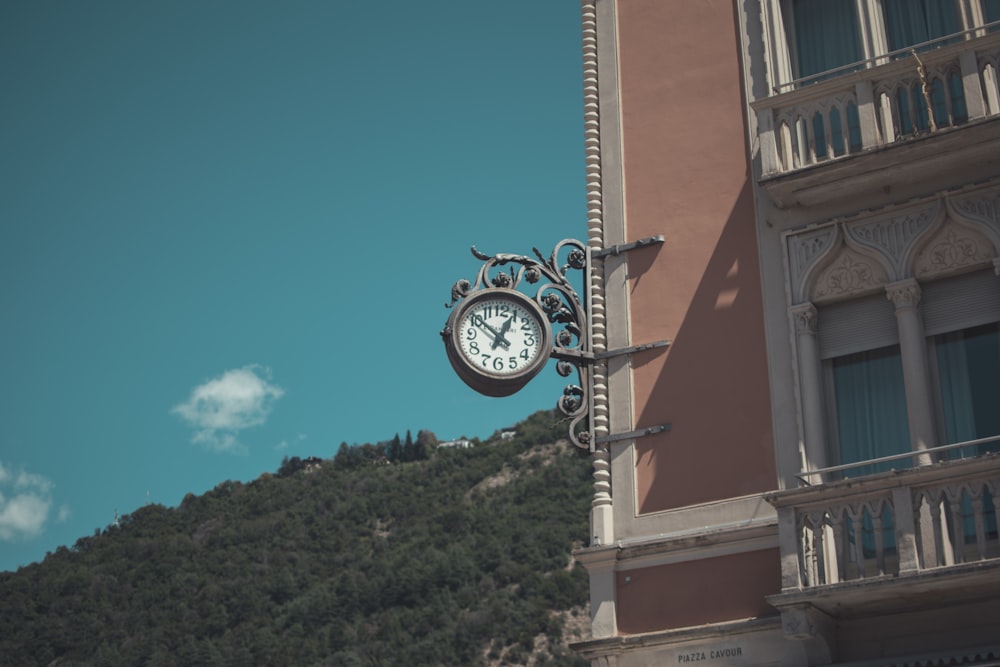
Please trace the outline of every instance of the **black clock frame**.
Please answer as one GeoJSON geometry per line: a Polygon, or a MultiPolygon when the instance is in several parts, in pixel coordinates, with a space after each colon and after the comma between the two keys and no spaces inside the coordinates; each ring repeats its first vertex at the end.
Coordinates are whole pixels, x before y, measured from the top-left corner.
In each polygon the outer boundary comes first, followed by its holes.
{"type": "Polygon", "coordinates": [[[519,291],[504,287],[491,287],[477,292],[462,301],[449,317],[445,330],[448,334],[444,338],[449,360],[456,373],[466,384],[479,393],[494,397],[504,397],[514,394],[522,388],[536,375],[540,372],[550,358],[552,334],[546,314],[538,303],[519,291]],[[528,366],[516,373],[500,375],[481,368],[470,360],[462,353],[459,340],[463,333],[458,325],[469,311],[475,308],[481,301],[496,298],[513,301],[537,320],[542,339],[538,342],[540,352],[528,366]]]}

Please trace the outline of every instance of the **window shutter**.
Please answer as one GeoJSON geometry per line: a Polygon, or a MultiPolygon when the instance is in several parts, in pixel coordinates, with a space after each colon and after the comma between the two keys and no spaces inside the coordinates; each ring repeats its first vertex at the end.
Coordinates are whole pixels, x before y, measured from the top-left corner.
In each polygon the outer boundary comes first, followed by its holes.
{"type": "Polygon", "coordinates": [[[820,307],[818,311],[818,333],[821,358],[826,359],[883,347],[898,343],[898,333],[895,316],[895,308],[883,291],[873,295],[820,307]]]}
{"type": "Polygon", "coordinates": [[[990,270],[974,272],[930,282],[921,285],[925,332],[929,336],[960,330],[979,325],[1000,321],[1000,279],[990,270]]]}

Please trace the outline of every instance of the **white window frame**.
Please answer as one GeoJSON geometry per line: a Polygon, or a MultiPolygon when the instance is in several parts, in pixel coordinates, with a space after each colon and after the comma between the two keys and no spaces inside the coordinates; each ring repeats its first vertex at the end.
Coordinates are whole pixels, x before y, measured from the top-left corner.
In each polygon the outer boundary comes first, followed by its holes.
{"type": "MultiPolygon", "coordinates": [[[[765,48],[768,53],[768,62],[771,74],[771,84],[776,91],[789,90],[798,79],[795,51],[795,37],[793,29],[785,23],[784,16],[792,16],[791,0],[761,0],[762,21],[765,28],[765,48]]],[[[860,23],[859,29],[864,67],[876,66],[888,62],[888,38],[885,24],[882,0],[854,0],[857,16],[860,23]]],[[[984,35],[985,11],[981,0],[954,0],[961,31],[973,31],[967,35],[972,37],[984,35]]],[[[808,76],[810,80],[822,74],[808,76]]]]}

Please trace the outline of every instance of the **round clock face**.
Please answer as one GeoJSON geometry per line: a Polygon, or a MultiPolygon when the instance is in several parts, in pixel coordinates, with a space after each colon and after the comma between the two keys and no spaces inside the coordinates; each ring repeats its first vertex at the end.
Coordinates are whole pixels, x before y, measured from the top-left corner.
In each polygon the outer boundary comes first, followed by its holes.
{"type": "Polygon", "coordinates": [[[481,393],[496,396],[504,396],[516,392],[545,364],[551,352],[549,329],[542,310],[533,300],[517,291],[503,288],[494,288],[469,297],[455,312],[452,319],[449,352],[456,370],[465,382],[481,393]]]}
{"type": "Polygon", "coordinates": [[[458,323],[460,333],[458,341],[463,356],[484,373],[491,375],[505,376],[517,374],[531,366],[541,353],[542,337],[542,325],[534,313],[530,313],[524,305],[505,297],[493,297],[477,300],[474,306],[466,310],[458,323]]]}

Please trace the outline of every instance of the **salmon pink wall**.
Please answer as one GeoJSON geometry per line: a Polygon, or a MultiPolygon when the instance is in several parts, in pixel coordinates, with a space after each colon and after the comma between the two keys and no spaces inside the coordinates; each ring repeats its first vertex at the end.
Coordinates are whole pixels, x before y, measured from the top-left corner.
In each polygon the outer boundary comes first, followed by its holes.
{"type": "Polygon", "coordinates": [[[636,488],[639,514],[770,490],[776,485],[753,202],[733,2],[713,1],[626,0],[619,3],[620,70],[626,234],[628,241],[663,233],[665,244],[632,252],[629,258],[629,295],[633,344],[672,339],[671,348],[633,355],[636,428],[671,422],[672,431],[636,441],[636,488]]]}
{"type": "Polygon", "coordinates": [[[764,601],[765,596],[780,592],[780,560],[777,548],[621,572],[616,575],[616,590],[619,633],[634,634],[670,628],[690,627],[710,623],[772,615],[778,612],[764,601]]]}

